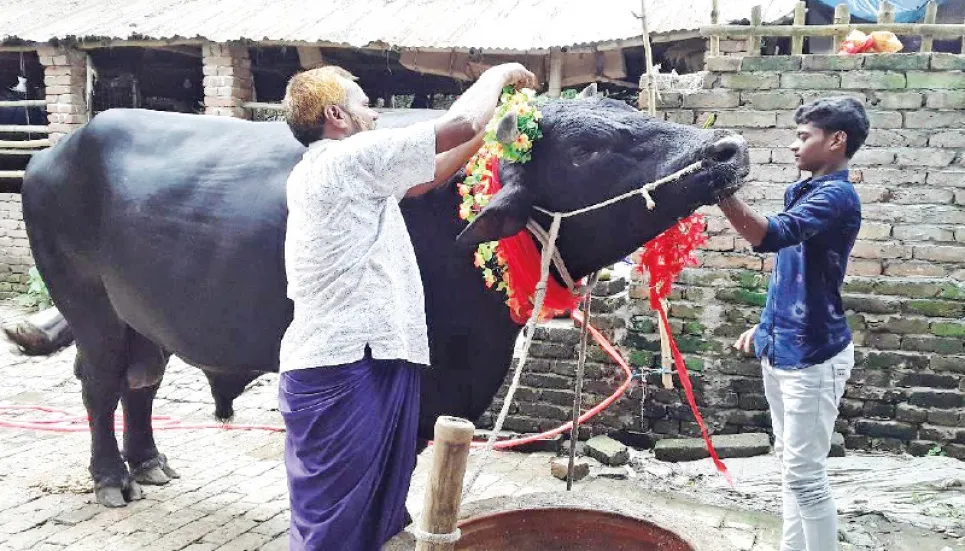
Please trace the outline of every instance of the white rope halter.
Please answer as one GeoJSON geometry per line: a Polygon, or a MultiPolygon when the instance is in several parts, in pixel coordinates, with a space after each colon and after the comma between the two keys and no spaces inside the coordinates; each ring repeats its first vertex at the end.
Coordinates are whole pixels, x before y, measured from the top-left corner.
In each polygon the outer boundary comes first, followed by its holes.
{"type": "MultiPolygon", "coordinates": [[[[565,212],[556,212],[547,210],[537,206],[532,207],[537,211],[552,217],[553,223],[558,225],[561,220],[603,208],[633,197],[641,196],[645,199],[648,210],[653,210],[656,205],[650,194],[662,185],[677,181],[697,171],[703,166],[703,162],[699,161],[693,163],[674,173],[630,191],[607,200],[582,208],[565,212]]],[[[555,236],[543,229],[537,221],[530,219],[527,223],[526,228],[540,244],[544,251],[549,250],[550,259],[567,288],[574,295],[585,294],[585,288],[573,279],[555,245],[555,236]]]]}

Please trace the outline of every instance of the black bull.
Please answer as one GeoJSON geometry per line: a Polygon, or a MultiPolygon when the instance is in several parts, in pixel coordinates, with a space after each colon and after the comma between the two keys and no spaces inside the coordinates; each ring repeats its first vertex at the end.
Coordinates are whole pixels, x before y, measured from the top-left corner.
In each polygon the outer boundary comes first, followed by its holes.
{"type": "MultiPolygon", "coordinates": [[[[22,189],[23,214],[34,258],[54,301],[73,331],[77,348],[75,371],[91,421],[91,472],[99,502],[116,507],[142,495],[138,483],[166,483],[175,475],[155,446],[150,420],[159,377],[171,353],[204,370],[211,384],[218,417],[230,417],[232,401],[261,373],[277,371],[280,340],[292,316],[282,258],[286,223],[285,179],[304,151],[282,124],[133,110],[107,111],[30,162],[22,189]],[[125,406],[124,455],[118,449],[113,419],[119,401],[125,406]]],[[[472,261],[471,245],[518,232],[531,215],[548,228],[548,220],[533,210],[534,204],[560,212],[599,202],[702,160],[700,172],[653,192],[656,208],[649,211],[640,197],[564,221],[559,241],[560,253],[576,279],[621,259],[683,216],[736,190],[748,170],[746,143],[730,134],[655,120],[620,102],[592,97],[551,102],[543,107],[542,133],[529,164],[502,167],[504,188],[470,227],[456,217],[459,199],[453,183],[402,204],[424,282],[432,367],[424,370],[420,438],[429,438],[436,417],[444,414],[476,419],[485,411],[505,377],[519,331],[499,293],[487,289],[472,261]]]]}

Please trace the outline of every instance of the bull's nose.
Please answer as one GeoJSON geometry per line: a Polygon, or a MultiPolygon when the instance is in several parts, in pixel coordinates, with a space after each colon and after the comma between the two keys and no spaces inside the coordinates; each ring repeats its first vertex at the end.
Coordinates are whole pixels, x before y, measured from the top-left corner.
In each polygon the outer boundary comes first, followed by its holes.
{"type": "Polygon", "coordinates": [[[746,143],[742,137],[737,135],[732,135],[721,138],[710,147],[709,153],[709,157],[715,161],[721,163],[725,163],[734,160],[745,146],[746,143]]]}

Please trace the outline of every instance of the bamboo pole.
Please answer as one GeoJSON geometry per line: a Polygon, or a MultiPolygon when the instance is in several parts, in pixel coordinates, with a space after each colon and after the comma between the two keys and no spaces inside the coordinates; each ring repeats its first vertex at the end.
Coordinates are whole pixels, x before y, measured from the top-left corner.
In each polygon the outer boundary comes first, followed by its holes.
{"type": "MultiPolygon", "coordinates": [[[[834,16],[834,25],[848,25],[850,22],[850,9],[848,5],[843,3],[836,6],[834,16]]],[[[833,38],[833,52],[838,52],[839,51],[844,38],[843,32],[842,34],[836,34],[833,38]]]]}
{"type": "Polygon", "coordinates": [[[85,114],[88,122],[90,121],[93,115],[94,74],[95,73],[95,69],[93,65],[92,55],[88,53],[85,57],[86,68],[85,75],[86,80],[85,85],[85,114]]]}
{"type": "MultiPolygon", "coordinates": [[[[710,56],[720,56],[720,36],[710,36],[710,56]]],[[[712,4],[711,19],[711,25],[719,25],[719,0],[713,0],[712,4]]]]}
{"type": "Polygon", "coordinates": [[[903,23],[885,24],[869,23],[867,24],[830,25],[817,26],[803,25],[774,25],[755,27],[751,27],[740,25],[721,25],[704,27],[700,29],[700,36],[711,36],[715,35],[739,38],[745,38],[753,36],[760,37],[827,36],[832,36],[846,34],[853,30],[860,30],[864,32],[887,31],[903,35],[917,35],[928,34],[938,38],[959,38],[965,35],[965,24],[937,24],[903,23]]]}
{"type": "Polygon", "coordinates": [[[27,149],[0,149],[0,157],[5,156],[32,156],[39,151],[27,149]]]}
{"type": "Polygon", "coordinates": [[[641,21],[642,29],[642,36],[645,53],[646,71],[647,76],[648,108],[648,114],[652,117],[656,117],[657,92],[656,85],[656,76],[654,73],[653,54],[649,31],[647,15],[646,0],[641,0],[641,12],[638,16],[641,21]]]}
{"type": "Polygon", "coordinates": [[[0,171],[0,179],[23,179],[26,171],[0,171]]]}
{"type": "Polygon", "coordinates": [[[0,148],[11,149],[28,149],[49,147],[52,145],[49,139],[39,139],[37,140],[9,141],[0,140],[0,148]]]}
{"type": "MultiPolygon", "coordinates": [[[[937,20],[937,4],[934,0],[930,0],[926,6],[926,11],[924,19],[924,24],[934,24],[937,20]]],[[[933,48],[933,42],[934,38],[930,35],[922,35],[921,52],[931,52],[933,48]]]]}
{"type": "Polygon", "coordinates": [[[47,126],[31,125],[0,125],[0,132],[9,133],[22,133],[26,134],[33,133],[44,134],[49,133],[47,126]]]}
{"type": "MultiPolygon", "coordinates": [[[[806,21],[806,15],[807,11],[806,2],[800,0],[795,7],[793,23],[795,25],[805,25],[806,21]]],[[[796,36],[792,38],[792,55],[802,55],[804,47],[804,36],[796,36]]]]}
{"type": "Polygon", "coordinates": [[[46,107],[47,103],[46,100],[13,100],[11,101],[0,101],[0,108],[39,107],[46,107]]]}
{"type": "MultiPolygon", "coordinates": [[[[420,529],[430,534],[450,534],[456,529],[468,454],[475,427],[471,422],[461,418],[442,416],[435,422],[433,446],[433,461],[425,496],[420,529]]],[[[416,546],[416,551],[454,551],[455,543],[431,543],[419,540],[416,546]]]]}
{"type": "Polygon", "coordinates": [[[549,59],[549,78],[547,95],[554,98],[560,97],[562,89],[562,68],[563,62],[561,49],[555,47],[551,49],[549,59]]]}
{"type": "MultiPolygon", "coordinates": [[[[753,34],[748,37],[747,43],[748,55],[751,56],[759,56],[761,52],[761,35],[753,34]]],[[[751,17],[751,28],[757,29],[761,27],[762,19],[762,8],[760,5],[756,5],[752,8],[751,17]]]]}
{"type": "Polygon", "coordinates": [[[882,0],[880,4],[877,20],[881,24],[894,24],[896,16],[895,11],[895,7],[887,0],[882,0]]]}

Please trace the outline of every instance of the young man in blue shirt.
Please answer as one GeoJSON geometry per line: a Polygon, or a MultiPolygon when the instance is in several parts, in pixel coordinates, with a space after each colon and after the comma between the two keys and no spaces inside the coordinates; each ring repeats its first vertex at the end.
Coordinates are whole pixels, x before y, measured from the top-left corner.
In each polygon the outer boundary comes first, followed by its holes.
{"type": "Polygon", "coordinates": [[[841,397],[854,365],[854,347],[840,296],[849,256],[862,223],[860,199],[849,180],[849,161],[866,140],[870,126],[862,104],[851,98],[826,98],[802,106],[796,111],[797,139],[791,146],[798,168],[811,173],[811,177],[789,186],[784,195],[785,211],[765,218],[733,196],[720,201],[719,207],[740,235],[752,244],[755,251],[778,253],[760,323],[742,334],[734,346],[761,359],[766,397],[770,408],[777,455],[782,463],[783,513],[782,551],[828,551],[837,549],[837,514],[826,471],[826,460],[841,397]]]}

